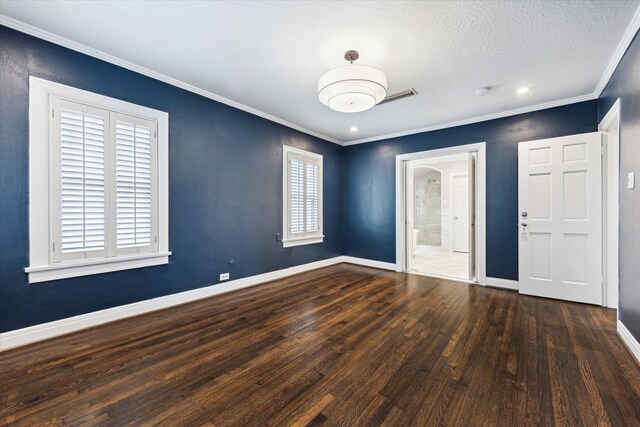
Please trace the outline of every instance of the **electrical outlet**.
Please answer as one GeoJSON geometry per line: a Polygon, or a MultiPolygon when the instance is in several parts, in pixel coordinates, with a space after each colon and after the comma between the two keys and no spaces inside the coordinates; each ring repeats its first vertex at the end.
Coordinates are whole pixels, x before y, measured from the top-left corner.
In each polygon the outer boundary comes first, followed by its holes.
{"type": "Polygon", "coordinates": [[[221,274],[220,275],[220,281],[222,281],[229,280],[230,274],[228,273],[223,273],[221,274]]]}

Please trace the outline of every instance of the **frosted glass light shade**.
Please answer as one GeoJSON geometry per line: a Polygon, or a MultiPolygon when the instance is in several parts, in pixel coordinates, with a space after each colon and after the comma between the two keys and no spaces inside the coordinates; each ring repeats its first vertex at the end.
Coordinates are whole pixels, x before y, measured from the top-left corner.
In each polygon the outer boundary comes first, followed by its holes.
{"type": "Polygon", "coordinates": [[[384,73],[372,67],[364,65],[355,65],[351,64],[333,69],[322,75],[318,82],[318,97],[321,102],[336,111],[349,113],[365,111],[380,102],[386,97],[387,79],[384,73]]]}

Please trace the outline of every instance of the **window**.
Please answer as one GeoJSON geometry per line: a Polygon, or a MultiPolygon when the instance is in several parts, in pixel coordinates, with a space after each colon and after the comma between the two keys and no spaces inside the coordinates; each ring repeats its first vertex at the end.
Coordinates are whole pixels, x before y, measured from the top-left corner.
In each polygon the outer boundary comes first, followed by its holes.
{"type": "Polygon", "coordinates": [[[322,227],[322,156],[317,154],[287,146],[283,146],[283,175],[284,179],[283,188],[283,246],[286,247],[316,243],[321,243],[324,237],[322,227]]]}
{"type": "Polygon", "coordinates": [[[30,266],[25,269],[31,283],[168,263],[168,121],[166,113],[36,78],[30,77],[30,266]]]}

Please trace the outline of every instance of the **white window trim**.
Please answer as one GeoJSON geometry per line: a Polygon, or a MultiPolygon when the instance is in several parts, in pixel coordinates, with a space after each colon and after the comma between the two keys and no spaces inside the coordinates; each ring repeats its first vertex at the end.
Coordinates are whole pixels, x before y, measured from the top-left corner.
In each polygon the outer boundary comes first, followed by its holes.
{"type": "Polygon", "coordinates": [[[25,270],[29,277],[29,283],[33,283],[163,264],[167,264],[170,255],[168,237],[168,113],[137,105],[105,96],[30,76],[29,81],[29,223],[30,265],[25,270]],[[158,122],[158,152],[157,179],[158,233],[157,252],[149,254],[114,257],[113,258],[59,263],[52,263],[50,259],[51,238],[50,233],[50,153],[49,120],[51,116],[50,97],[57,97],[109,110],[154,120],[158,122]]]}
{"type": "Polygon", "coordinates": [[[311,244],[322,243],[324,238],[323,229],[323,156],[319,154],[288,146],[283,145],[283,224],[283,234],[282,243],[284,248],[311,244]],[[314,159],[319,164],[318,179],[319,184],[318,193],[318,232],[313,234],[300,237],[291,237],[289,234],[289,208],[288,204],[289,200],[288,175],[289,171],[288,164],[289,153],[295,154],[314,159]]]}

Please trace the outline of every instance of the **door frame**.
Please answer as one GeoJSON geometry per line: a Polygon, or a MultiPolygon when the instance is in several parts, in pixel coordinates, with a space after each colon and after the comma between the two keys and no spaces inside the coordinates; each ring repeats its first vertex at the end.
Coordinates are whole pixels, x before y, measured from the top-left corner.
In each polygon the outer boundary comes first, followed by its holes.
{"type": "Polygon", "coordinates": [[[476,233],[475,245],[476,263],[476,283],[485,286],[486,281],[486,158],[486,142],[477,143],[396,155],[396,272],[407,272],[407,220],[406,213],[407,201],[406,195],[407,161],[429,159],[459,154],[466,154],[472,152],[477,152],[477,178],[476,221],[475,225],[476,233]]]}
{"type": "Polygon", "coordinates": [[[603,306],[618,310],[619,302],[619,268],[618,264],[619,238],[619,211],[620,161],[619,151],[620,141],[620,99],[618,98],[598,125],[598,130],[606,135],[606,144],[603,148],[603,181],[602,185],[603,193],[603,282],[603,306]],[[611,136],[615,133],[615,137],[611,136]]]}
{"type": "MultiPolygon", "coordinates": [[[[454,211],[453,207],[454,201],[454,187],[453,183],[455,178],[462,177],[466,177],[469,179],[469,173],[459,173],[449,173],[449,180],[450,186],[449,191],[450,211],[450,215],[449,222],[451,225],[450,230],[449,237],[451,244],[451,248],[450,252],[452,253],[456,252],[454,249],[454,241],[455,237],[454,226],[454,211]]],[[[467,194],[467,199],[469,199],[469,194],[467,194]]],[[[471,212],[468,212],[468,215],[471,215],[471,212]]],[[[470,249],[468,253],[471,253],[470,249]]]]}

